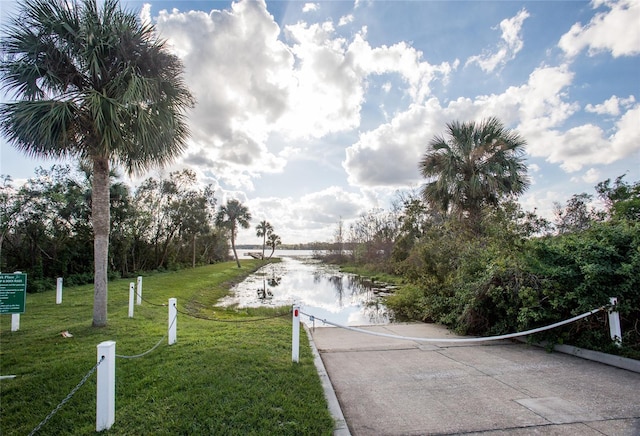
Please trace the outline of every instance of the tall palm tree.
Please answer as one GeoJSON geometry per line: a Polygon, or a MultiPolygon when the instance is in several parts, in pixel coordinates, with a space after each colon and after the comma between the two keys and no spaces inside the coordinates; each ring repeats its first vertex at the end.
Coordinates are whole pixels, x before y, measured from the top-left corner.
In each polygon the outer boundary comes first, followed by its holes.
{"type": "Polygon", "coordinates": [[[238,227],[239,226],[246,229],[250,227],[249,221],[251,220],[251,215],[247,207],[241,204],[239,200],[231,199],[226,201],[226,205],[221,205],[216,218],[216,224],[221,227],[228,229],[230,232],[230,239],[233,252],[238,268],[242,268],[241,267],[236,250],[235,241],[237,235],[238,227]]]}
{"type": "Polygon", "coordinates": [[[430,142],[426,152],[419,164],[421,175],[429,180],[423,187],[422,194],[425,200],[434,207],[445,213],[450,212],[466,220],[472,229],[479,229],[483,208],[487,206],[496,206],[504,198],[521,194],[528,188],[529,182],[524,157],[526,142],[516,133],[505,128],[498,119],[492,117],[477,124],[473,122],[462,123],[455,121],[447,124],[447,137],[435,136],[430,142]]]}
{"type": "Polygon", "coordinates": [[[280,236],[274,233],[271,233],[268,238],[267,244],[272,250],[269,256],[269,260],[271,258],[275,251],[276,247],[282,243],[280,236]]]}
{"type": "Polygon", "coordinates": [[[95,284],[93,318],[93,326],[105,326],[107,322],[107,277],[110,222],[110,166],[122,165],[131,173],[144,171],[152,167],[170,162],[184,150],[188,132],[183,111],[195,103],[182,78],[183,67],[179,59],[167,51],[165,43],[157,38],[153,26],[141,23],[135,13],[122,10],[116,0],[25,0],[20,4],[18,13],[3,30],[5,36],[0,44],[3,56],[0,62],[0,77],[6,90],[14,91],[15,101],[0,105],[0,130],[15,147],[31,156],[50,158],[73,157],[92,165],[92,221],[94,236],[95,284]]]}
{"type": "Polygon", "coordinates": [[[256,237],[263,237],[262,252],[262,259],[264,259],[264,255],[266,243],[267,238],[271,235],[273,231],[273,227],[270,223],[263,219],[256,227],[256,237]]]}

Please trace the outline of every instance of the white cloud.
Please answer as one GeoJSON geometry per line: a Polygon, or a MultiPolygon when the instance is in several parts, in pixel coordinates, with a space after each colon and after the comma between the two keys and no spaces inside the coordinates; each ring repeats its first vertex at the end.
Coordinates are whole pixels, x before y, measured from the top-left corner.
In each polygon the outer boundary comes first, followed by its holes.
{"type": "Polygon", "coordinates": [[[578,171],[587,165],[601,164],[602,165],[609,164],[633,155],[640,150],[640,145],[637,140],[640,135],[640,105],[637,105],[621,116],[615,124],[612,135],[607,137],[601,127],[591,124],[584,124],[567,130],[563,132],[556,129],[552,129],[542,132],[536,139],[536,150],[540,156],[544,156],[550,163],[559,163],[564,170],[568,172],[578,171]]]}
{"type": "Polygon", "coordinates": [[[428,62],[423,60],[423,53],[405,42],[400,42],[390,46],[384,45],[373,49],[364,38],[367,29],[365,29],[355,36],[353,41],[349,46],[349,53],[353,60],[355,68],[367,74],[376,75],[387,73],[397,73],[409,84],[408,92],[414,102],[421,103],[431,95],[430,83],[439,78],[445,83],[450,74],[458,67],[457,59],[453,63],[443,62],[438,65],[432,65],[428,62]]]}
{"type": "Polygon", "coordinates": [[[602,176],[600,171],[594,168],[591,168],[585,172],[581,178],[584,182],[591,184],[593,184],[601,180],[601,176],[602,176]]]}
{"type": "Polygon", "coordinates": [[[608,115],[617,116],[620,114],[621,108],[628,108],[632,106],[635,102],[635,97],[632,95],[625,99],[618,98],[617,96],[613,95],[612,97],[600,104],[593,105],[588,103],[584,109],[588,112],[594,113],[602,115],[608,115]]]}
{"type": "Polygon", "coordinates": [[[350,15],[342,16],[339,20],[338,26],[343,26],[353,22],[354,21],[354,17],[352,14],[348,14],[350,15]]]}
{"type": "MultiPolygon", "coordinates": [[[[553,67],[541,67],[532,72],[526,84],[510,87],[500,94],[483,95],[473,98],[459,98],[443,106],[436,98],[431,98],[423,105],[414,104],[407,110],[398,114],[389,122],[371,131],[361,133],[358,141],[348,148],[343,166],[349,175],[349,182],[354,186],[366,187],[399,186],[422,182],[417,172],[417,165],[429,142],[436,134],[442,134],[446,123],[453,120],[470,121],[496,116],[507,126],[515,126],[516,130],[527,142],[527,151],[531,156],[545,158],[549,163],[559,164],[565,172],[575,172],[587,165],[608,164],[632,155],[640,149],[637,139],[640,135],[640,105],[634,106],[621,116],[615,124],[612,135],[607,137],[601,127],[593,124],[581,124],[567,130],[562,130],[563,125],[579,108],[578,104],[568,100],[567,88],[571,86],[574,75],[566,66],[553,67]]],[[[593,170],[587,177],[594,178],[593,170]]],[[[625,99],[629,104],[632,99],[625,99]]]]}
{"type": "Polygon", "coordinates": [[[317,11],[319,8],[319,4],[315,3],[305,3],[302,9],[303,12],[317,11]]]}
{"type": "Polygon", "coordinates": [[[480,68],[486,72],[492,72],[499,66],[503,66],[507,62],[515,58],[516,54],[523,48],[523,43],[521,35],[521,30],[525,19],[530,16],[526,9],[522,9],[517,15],[511,18],[502,20],[499,27],[502,31],[501,40],[497,47],[497,51],[493,53],[488,51],[480,55],[476,55],[469,58],[465,64],[465,66],[470,64],[477,63],[480,68]]]}
{"type": "Polygon", "coordinates": [[[236,183],[251,174],[282,168],[284,163],[269,152],[264,144],[271,130],[271,125],[287,110],[290,74],[294,60],[287,47],[278,40],[280,30],[262,2],[244,1],[233,4],[230,11],[197,12],[161,11],[157,19],[157,29],[180,56],[185,66],[186,81],[197,100],[197,105],[189,115],[193,144],[188,154],[194,164],[200,161],[203,168],[215,161],[219,177],[236,183]]]}
{"type": "Polygon", "coordinates": [[[585,27],[580,23],[574,24],[568,32],[561,37],[558,46],[570,57],[576,57],[583,49],[588,48],[588,54],[592,56],[603,51],[609,51],[613,57],[632,56],[640,53],[640,3],[636,0],[622,0],[618,1],[608,0],[592,1],[592,7],[596,9],[602,6],[607,7],[608,11],[596,13],[589,23],[585,27]]]}
{"type": "Polygon", "coordinates": [[[292,138],[317,138],[331,132],[338,132],[356,127],[360,121],[360,109],[363,99],[363,73],[354,69],[351,56],[346,55],[347,41],[335,36],[333,24],[329,22],[312,24],[300,22],[295,25],[287,26],[286,33],[295,43],[289,48],[296,60],[296,69],[291,74],[291,83],[288,105],[290,109],[278,122],[278,128],[285,132],[292,138]]]}
{"type": "MultiPolygon", "coordinates": [[[[257,223],[262,220],[267,220],[273,225],[275,234],[288,235],[283,239],[283,243],[297,243],[315,241],[329,241],[333,239],[333,235],[338,223],[341,219],[345,221],[358,217],[370,208],[370,203],[364,194],[346,192],[343,188],[336,186],[331,186],[325,189],[296,198],[288,197],[271,197],[247,200],[247,205],[252,214],[252,222],[257,223]]],[[[239,233],[239,243],[256,243],[254,224],[251,229],[239,233]]]]}
{"type": "Polygon", "coordinates": [[[150,13],[151,11],[151,4],[147,3],[144,3],[142,7],[139,14],[141,22],[145,25],[153,24],[152,23],[152,21],[150,13]]]}

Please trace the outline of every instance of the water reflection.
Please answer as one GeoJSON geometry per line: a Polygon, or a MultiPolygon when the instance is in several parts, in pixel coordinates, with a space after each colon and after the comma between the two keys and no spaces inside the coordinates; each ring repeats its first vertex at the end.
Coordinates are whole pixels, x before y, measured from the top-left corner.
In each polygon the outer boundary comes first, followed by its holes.
{"type": "MultiPolygon", "coordinates": [[[[326,319],[340,324],[355,325],[386,324],[390,322],[388,310],[374,293],[371,285],[357,275],[341,273],[336,266],[327,265],[309,257],[291,256],[283,256],[280,263],[266,265],[241,283],[233,287],[231,295],[220,300],[219,306],[237,305],[241,307],[278,306],[300,304],[303,312],[313,315],[318,319],[326,319]]],[[[310,321],[304,316],[300,318],[309,325],[310,321]]],[[[323,325],[320,321],[316,320],[316,326],[323,325]]]]}

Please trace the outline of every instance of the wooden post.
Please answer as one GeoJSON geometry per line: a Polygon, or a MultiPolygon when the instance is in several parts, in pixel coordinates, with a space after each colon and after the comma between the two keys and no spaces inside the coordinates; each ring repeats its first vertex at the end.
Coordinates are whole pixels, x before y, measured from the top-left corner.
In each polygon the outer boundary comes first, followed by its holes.
{"type": "Polygon", "coordinates": [[[19,330],[20,326],[20,314],[18,313],[14,313],[12,314],[11,323],[11,331],[14,332],[19,330]]]}
{"type": "Polygon", "coordinates": [[[115,364],[116,356],[115,347],[116,343],[113,341],[105,341],[97,345],[97,363],[104,359],[97,368],[96,416],[96,431],[108,430],[113,424],[115,420],[115,364]]]}

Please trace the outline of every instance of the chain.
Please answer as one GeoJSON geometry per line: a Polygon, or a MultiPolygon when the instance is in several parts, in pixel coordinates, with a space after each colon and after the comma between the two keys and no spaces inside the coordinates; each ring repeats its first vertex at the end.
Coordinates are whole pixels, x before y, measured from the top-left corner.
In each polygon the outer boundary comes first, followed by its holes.
{"type": "Polygon", "coordinates": [[[103,355],[100,360],[96,364],[82,379],[78,384],[57,406],[57,407],[50,412],[43,421],[38,424],[28,435],[31,436],[41,429],[48,420],[55,415],[62,406],[67,403],[81,386],[86,383],[89,378],[97,369],[100,364],[106,359],[103,355]]]}
{"type": "Polygon", "coordinates": [[[140,295],[136,289],[135,294],[135,295],[141,299],[141,301],[143,301],[153,306],[160,307],[167,307],[167,305],[166,303],[162,304],[154,303],[147,300],[140,295]]]}
{"type": "MultiPolygon", "coordinates": [[[[144,356],[150,353],[156,349],[165,339],[167,337],[168,333],[167,333],[150,349],[142,353],[135,355],[120,355],[116,354],[115,356],[118,358],[131,359],[139,358],[144,356]]],[[[171,329],[177,318],[177,314],[176,314],[168,329],[171,329]]]]}

